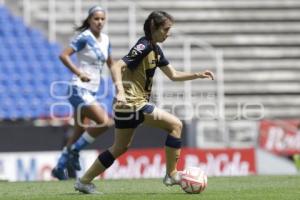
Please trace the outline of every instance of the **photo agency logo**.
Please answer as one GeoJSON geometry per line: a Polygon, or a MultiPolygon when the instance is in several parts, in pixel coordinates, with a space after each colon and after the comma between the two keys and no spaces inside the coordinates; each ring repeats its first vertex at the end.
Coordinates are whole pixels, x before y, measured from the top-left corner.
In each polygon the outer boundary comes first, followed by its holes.
{"type": "Polygon", "coordinates": [[[198,92],[190,94],[189,96],[183,92],[167,92],[159,96],[154,96],[151,98],[156,104],[156,106],[166,111],[175,115],[181,120],[189,120],[196,119],[209,121],[212,120],[212,121],[222,119],[227,121],[242,120],[246,120],[255,121],[263,119],[265,115],[265,111],[263,103],[258,102],[234,102],[229,105],[224,105],[223,109],[215,93],[211,92],[198,92]]]}
{"type": "MultiPolygon", "coordinates": [[[[223,108],[214,92],[195,92],[187,94],[184,92],[167,92],[163,91],[159,95],[156,93],[144,97],[145,99],[150,98],[150,102],[154,102],[153,106],[164,110],[172,114],[173,114],[181,120],[190,120],[194,119],[203,120],[211,120],[213,121],[222,119],[227,121],[242,120],[246,120],[255,121],[263,119],[265,115],[264,104],[257,102],[235,102],[225,106],[223,108]]],[[[108,104],[103,103],[102,101],[109,93],[112,88],[107,84],[102,85],[102,90],[97,97],[85,90],[74,90],[74,86],[66,81],[56,81],[51,84],[50,95],[58,101],[50,105],[50,115],[52,119],[65,120],[71,120],[73,117],[82,127],[104,127],[106,123],[95,122],[85,123],[82,115],[86,105],[99,105],[104,110],[108,110],[108,104]],[[74,109],[69,100],[72,99],[72,104],[76,104],[74,109]],[[60,116],[62,109],[64,114],[60,116]]],[[[118,120],[140,120],[144,113],[139,112],[138,108],[129,105],[134,103],[139,100],[138,96],[137,99],[133,98],[121,105],[115,104],[115,102],[109,102],[114,109],[112,110],[130,113],[130,114],[117,116],[113,113],[114,118],[118,120]]],[[[123,83],[125,90],[131,87],[133,83],[128,81],[126,84],[123,83]]],[[[157,120],[162,118],[154,112],[152,113],[157,120]]]]}

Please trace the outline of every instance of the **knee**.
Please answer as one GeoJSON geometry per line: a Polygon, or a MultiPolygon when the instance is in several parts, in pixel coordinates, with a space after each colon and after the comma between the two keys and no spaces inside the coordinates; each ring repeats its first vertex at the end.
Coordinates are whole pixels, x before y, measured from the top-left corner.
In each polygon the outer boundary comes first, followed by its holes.
{"type": "Polygon", "coordinates": [[[111,118],[109,118],[106,123],[106,126],[109,128],[113,126],[114,126],[114,120],[111,118]]]}
{"type": "Polygon", "coordinates": [[[172,135],[176,137],[179,138],[181,137],[181,134],[183,126],[182,122],[179,120],[176,121],[176,122],[172,124],[171,136],[172,135]]]}

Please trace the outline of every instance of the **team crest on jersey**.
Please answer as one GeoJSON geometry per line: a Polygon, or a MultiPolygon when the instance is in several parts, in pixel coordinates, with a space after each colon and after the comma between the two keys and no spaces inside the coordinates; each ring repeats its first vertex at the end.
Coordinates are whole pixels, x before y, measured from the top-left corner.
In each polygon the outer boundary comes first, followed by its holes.
{"type": "Polygon", "coordinates": [[[145,45],[141,44],[137,44],[139,45],[136,45],[136,50],[141,51],[145,49],[145,45]]]}

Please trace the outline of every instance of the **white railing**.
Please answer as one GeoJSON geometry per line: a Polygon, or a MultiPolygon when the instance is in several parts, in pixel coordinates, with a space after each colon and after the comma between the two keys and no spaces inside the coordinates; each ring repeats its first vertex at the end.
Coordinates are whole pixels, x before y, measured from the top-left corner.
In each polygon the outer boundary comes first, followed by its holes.
{"type": "MultiPolygon", "coordinates": [[[[192,49],[192,45],[198,47],[208,54],[212,60],[215,66],[216,74],[216,83],[217,109],[218,113],[215,117],[218,123],[218,131],[223,137],[222,139],[225,145],[229,144],[229,136],[227,132],[226,133],[225,107],[224,94],[225,96],[224,89],[224,74],[223,55],[223,51],[215,48],[210,44],[204,41],[202,41],[197,38],[193,37],[188,37],[180,35],[175,38],[183,42],[184,67],[184,71],[189,72],[191,71],[192,60],[191,55],[192,49]]],[[[190,105],[192,101],[192,92],[191,81],[184,81],[184,105],[190,105]]],[[[163,81],[161,77],[157,78],[158,84],[156,84],[156,91],[160,91],[158,95],[159,102],[163,102],[162,95],[164,89],[163,86],[163,81]]],[[[191,120],[184,120],[187,124],[191,123],[191,120]]]]}
{"type": "MultiPolygon", "coordinates": [[[[49,32],[48,35],[49,39],[51,42],[55,42],[56,40],[56,23],[57,25],[56,16],[56,0],[48,0],[48,28],[49,32]]],[[[75,0],[74,2],[76,2],[75,0]]]]}
{"type": "MultiPolygon", "coordinates": [[[[48,24],[48,36],[50,41],[55,42],[57,38],[56,39],[57,31],[57,15],[56,6],[59,2],[59,0],[47,0],[48,2],[47,20],[48,24]]],[[[136,36],[136,5],[134,2],[128,1],[121,1],[121,5],[127,7],[128,12],[129,42],[129,46],[133,45],[134,40],[135,42],[136,36]]],[[[76,24],[80,24],[83,18],[83,5],[84,1],[82,0],[76,0],[72,1],[73,2],[73,6],[72,4],[69,5],[74,7],[74,23],[76,24]]],[[[32,11],[31,7],[32,3],[32,0],[22,0],[23,12],[23,17],[26,24],[30,25],[31,23],[31,17],[32,11]]],[[[101,6],[106,10],[108,10],[109,1],[107,0],[101,0],[101,6]]],[[[107,24],[104,28],[104,32],[107,32],[109,27],[109,23],[107,23],[107,24]]]]}
{"type": "Polygon", "coordinates": [[[82,0],[75,0],[74,3],[74,14],[75,24],[80,24],[83,16],[82,9],[82,0]]]}
{"type": "Polygon", "coordinates": [[[23,19],[26,24],[30,25],[31,23],[31,11],[30,0],[23,0],[22,4],[24,5],[22,5],[23,9],[23,19]]]}
{"type": "Polygon", "coordinates": [[[137,32],[136,29],[136,8],[135,3],[131,2],[128,5],[128,19],[129,35],[129,46],[133,46],[137,36],[136,33],[137,32]]]}

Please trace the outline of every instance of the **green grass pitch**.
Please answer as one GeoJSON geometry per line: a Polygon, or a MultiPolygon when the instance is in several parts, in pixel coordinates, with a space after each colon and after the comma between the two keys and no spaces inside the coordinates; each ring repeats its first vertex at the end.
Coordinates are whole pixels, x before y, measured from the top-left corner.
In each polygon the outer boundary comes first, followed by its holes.
{"type": "Polygon", "coordinates": [[[94,181],[98,190],[105,193],[102,195],[85,195],[74,191],[73,186],[74,180],[67,181],[35,182],[0,182],[0,200],[9,200],[13,199],[18,200],[74,200],[88,199],[91,200],[98,199],[113,200],[117,199],[124,200],[180,200],[187,200],[191,199],[204,200],[225,200],[229,199],[236,200],[295,200],[300,199],[300,176],[249,176],[247,177],[209,177],[208,182],[208,187],[202,194],[186,194],[181,190],[179,186],[167,187],[163,185],[160,179],[121,180],[101,180],[94,181]]]}

